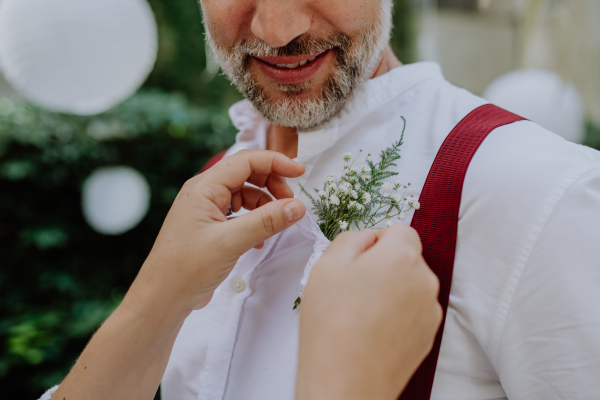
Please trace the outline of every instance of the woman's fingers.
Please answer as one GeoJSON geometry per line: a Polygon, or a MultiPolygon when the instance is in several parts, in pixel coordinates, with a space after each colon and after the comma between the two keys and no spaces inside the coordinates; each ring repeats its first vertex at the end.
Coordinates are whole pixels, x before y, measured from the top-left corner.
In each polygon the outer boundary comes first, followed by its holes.
{"type": "MultiPolygon", "coordinates": [[[[253,210],[266,204],[274,200],[271,196],[260,189],[249,186],[244,186],[240,192],[241,193],[242,207],[248,210],[253,210]]],[[[234,211],[237,211],[234,207],[234,211]]]]}
{"type": "Polygon", "coordinates": [[[306,211],[305,207],[301,201],[292,199],[284,199],[270,202],[234,219],[230,219],[226,223],[215,225],[215,233],[218,229],[220,236],[233,239],[224,244],[229,247],[227,251],[238,256],[243,254],[247,251],[263,242],[274,235],[286,229],[295,223],[303,217],[306,211]]]}
{"type": "MultiPolygon", "coordinates": [[[[241,186],[247,181],[260,187],[265,187],[271,175],[292,178],[300,176],[305,172],[305,167],[280,153],[269,151],[259,151],[243,150],[220,161],[207,171],[199,175],[200,178],[208,183],[215,183],[222,185],[231,190],[235,190],[241,186]]],[[[281,186],[275,183],[276,189],[281,186]]]]}
{"type": "Polygon", "coordinates": [[[352,232],[345,232],[337,236],[324,254],[323,258],[329,258],[337,260],[339,265],[347,265],[364,252],[376,243],[377,239],[375,233],[371,230],[362,230],[364,231],[352,232]]]}

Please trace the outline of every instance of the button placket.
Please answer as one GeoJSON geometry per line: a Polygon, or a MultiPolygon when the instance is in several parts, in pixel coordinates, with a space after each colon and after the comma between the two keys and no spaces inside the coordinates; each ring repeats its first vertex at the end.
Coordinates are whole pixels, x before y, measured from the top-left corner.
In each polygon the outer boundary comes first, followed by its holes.
{"type": "Polygon", "coordinates": [[[209,342],[205,367],[200,378],[201,386],[198,400],[216,398],[221,399],[224,394],[239,322],[245,299],[250,295],[252,291],[247,282],[258,266],[262,264],[278,241],[278,235],[265,241],[265,245],[260,254],[255,255],[254,261],[243,261],[234,268],[229,278],[217,289],[218,297],[212,300],[218,303],[216,313],[218,317],[215,321],[209,342]]]}

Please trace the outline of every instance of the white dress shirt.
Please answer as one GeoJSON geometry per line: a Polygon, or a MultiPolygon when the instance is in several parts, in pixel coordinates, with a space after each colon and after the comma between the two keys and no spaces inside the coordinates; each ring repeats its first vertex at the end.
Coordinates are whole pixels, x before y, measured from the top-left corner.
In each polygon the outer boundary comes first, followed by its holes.
{"type": "MultiPolygon", "coordinates": [[[[486,139],[472,161],[465,180],[459,219],[457,252],[448,313],[432,395],[434,400],[533,399],[600,399],[600,152],[568,142],[527,120],[497,129],[486,139]]],[[[312,244],[295,226],[268,240],[262,250],[251,250],[243,256],[205,309],[191,313],[178,337],[162,383],[164,400],[293,400],[298,344],[298,310],[291,310],[299,291],[304,267],[312,252],[312,244]]],[[[321,186],[329,173],[341,174],[344,152],[378,154],[400,137],[403,115],[408,123],[397,169],[400,179],[411,184],[409,193],[418,197],[435,156],[446,136],[462,118],[485,101],[445,81],[437,64],[420,63],[399,67],[364,84],[334,119],[315,129],[299,132],[298,160],[308,168],[304,176],[288,181],[309,210],[312,205],[299,193],[298,183],[310,190],[321,186]]],[[[242,149],[265,149],[268,124],[246,100],[232,107],[230,114],[240,133],[228,155],[242,149]]],[[[412,211],[405,222],[410,224],[412,211]]]]}

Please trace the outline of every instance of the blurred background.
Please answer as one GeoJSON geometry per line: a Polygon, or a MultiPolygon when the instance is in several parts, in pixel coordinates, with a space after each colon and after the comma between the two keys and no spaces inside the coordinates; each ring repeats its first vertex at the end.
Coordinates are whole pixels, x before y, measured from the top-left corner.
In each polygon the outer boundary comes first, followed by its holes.
{"type": "MultiPolygon", "coordinates": [[[[242,97],[221,74],[205,44],[201,13],[196,0],[0,0],[0,385],[7,398],[35,399],[63,378],[94,331],[119,303],[148,253],[165,216],[181,185],[198,171],[211,155],[232,145],[236,131],[228,118],[227,109],[242,97]]],[[[423,60],[440,62],[447,80],[542,125],[572,141],[600,148],[600,2],[596,0],[396,0],[392,46],[404,64],[423,60]]]]}

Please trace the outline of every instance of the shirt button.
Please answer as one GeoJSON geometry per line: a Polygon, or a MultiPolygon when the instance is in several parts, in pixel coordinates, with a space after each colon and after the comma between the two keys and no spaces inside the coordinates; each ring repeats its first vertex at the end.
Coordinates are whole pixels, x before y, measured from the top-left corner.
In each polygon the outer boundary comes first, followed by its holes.
{"type": "Polygon", "coordinates": [[[245,281],[239,278],[238,278],[231,280],[231,286],[234,291],[238,293],[240,293],[244,291],[246,287],[246,285],[245,281]]]}

